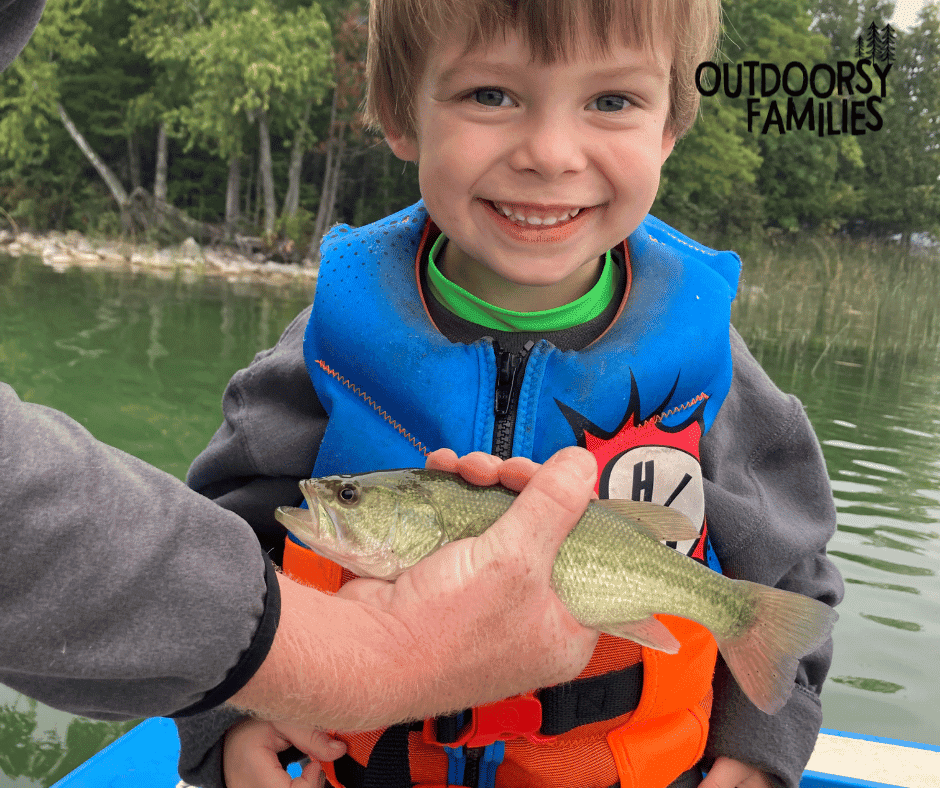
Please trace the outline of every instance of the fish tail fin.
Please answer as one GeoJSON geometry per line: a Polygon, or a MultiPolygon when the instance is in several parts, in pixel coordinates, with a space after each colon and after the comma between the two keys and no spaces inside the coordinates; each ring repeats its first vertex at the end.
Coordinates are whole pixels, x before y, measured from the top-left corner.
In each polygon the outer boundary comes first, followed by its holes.
{"type": "Polygon", "coordinates": [[[793,689],[799,659],[815,650],[828,639],[838,614],[828,605],[804,595],[780,590],[747,581],[737,581],[746,583],[749,590],[756,598],[755,612],[751,624],[745,632],[718,641],[719,650],[739,685],[752,702],[765,713],[774,714],[785,705],[793,689]]]}

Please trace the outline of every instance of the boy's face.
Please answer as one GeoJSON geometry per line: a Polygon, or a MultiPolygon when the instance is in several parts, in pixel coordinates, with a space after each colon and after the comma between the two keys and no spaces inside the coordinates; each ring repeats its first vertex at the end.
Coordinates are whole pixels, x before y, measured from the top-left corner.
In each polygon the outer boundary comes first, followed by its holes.
{"type": "Polygon", "coordinates": [[[669,48],[657,46],[658,57],[613,42],[606,57],[576,55],[548,66],[538,63],[517,33],[467,53],[457,36],[432,49],[416,99],[417,137],[388,134],[388,142],[399,159],[418,162],[420,189],[430,215],[449,240],[440,267],[448,278],[491,304],[521,311],[547,309],[572,301],[590,289],[597,277],[600,256],[634,231],[649,210],[657,192],[661,168],[676,139],[665,129],[669,105],[669,48]]]}

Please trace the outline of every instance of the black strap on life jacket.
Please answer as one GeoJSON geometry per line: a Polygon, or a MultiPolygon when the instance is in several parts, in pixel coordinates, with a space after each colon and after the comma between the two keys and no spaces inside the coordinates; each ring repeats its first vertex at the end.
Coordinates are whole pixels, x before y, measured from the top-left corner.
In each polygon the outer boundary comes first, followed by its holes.
{"type": "MultiPolygon", "coordinates": [[[[642,689],[643,663],[637,663],[621,670],[581,679],[539,690],[536,694],[542,706],[542,724],[539,735],[558,736],[580,726],[621,716],[637,709],[642,689]]],[[[409,732],[422,730],[423,722],[391,726],[384,732],[371,752],[367,768],[360,765],[347,754],[333,762],[337,779],[348,788],[411,788],[408,739],[409,732]]],[[[447,745],[457,741],[472,712],[468,710],[453,715],[437,718],[434,725],[435,737],[440,744],[447,745]]]]}
{"type": "MultiPolygon", "coordinates": [[[[636,709],[639,703],[643,684],[643,663],[637,663],[620,670],[576,680],[537,691],[536,695],[542,707],[542,724],[539,733],[544,736],[557,736],[568,732],[577,727],[622,716],[636,709]]],[[[451,744],[460,738],[461,731],[469,719],[470,710],[435,719],[435,737],[440,744],[451,744]]]]}
{"type": "Polygon", "coordinates": [[[577,727],[618,717],[636,709],[639,704],[643,683],[643,666],[641,662],[617,671],[580,679],[540,690],[535,694],[542,706],[542,724],[540,734],[546,736],[557,736],[568,732],[577,727]]]}
{"type": "Polygon", "coordinates": [[[423,722],[394,725],[385,730],[371,752],[367,766],[363,767],[346,753],[334,762],[336,777],[342,785],[351,788],[411,788],[412,784],[410,771],[408,738],[409,732],[422,730],[423,722]]]}

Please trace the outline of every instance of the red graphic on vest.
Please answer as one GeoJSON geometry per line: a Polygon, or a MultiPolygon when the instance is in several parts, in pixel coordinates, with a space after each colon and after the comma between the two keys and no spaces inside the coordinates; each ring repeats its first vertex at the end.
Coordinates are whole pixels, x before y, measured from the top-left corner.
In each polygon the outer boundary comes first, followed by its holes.
{"type": "Polygon", "coordinates": [[[595,490],[600,498],[620,498],[651,502],[678,509],[700,526],[701,536],[697,539],[682,543],[670,542],[666,544],[706,564],[707,529],[704,510],[704,490],[700,462],[699,444],[703,429],[703,413],[707,396],[702,394],[687,403],[668,409],[665,404],[641,421],[638,392],[634,382],[627,412],[613,431],[605,430],[561,402],[556,402],[573,430],[578,444],[592,452],[597,460],[599,472],[595,490]],[[663,420],[687,410],[690,414],[680,424],[667,426],[663,420]]]}

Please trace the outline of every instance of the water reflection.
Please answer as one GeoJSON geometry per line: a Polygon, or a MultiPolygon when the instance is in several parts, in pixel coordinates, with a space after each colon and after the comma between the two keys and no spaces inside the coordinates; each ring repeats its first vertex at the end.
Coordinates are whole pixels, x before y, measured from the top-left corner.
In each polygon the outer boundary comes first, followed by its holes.
{"type": "Polygon", "coordinates": [[[881,681],[875,679],[843,676],[831,678],[832,681],[839,684],[845,685],[869,692],[888,693],[895,693],[905,688],[903,686],[889,682],[881,681]]]}
{"type": "Polygon", "coordinates": [[[2,784],[25,788],[36,785],[46,788],[78,767],[93,753],[105,747],[132,727],[134,723],[108,723],[76,717],[70,721],[63,737],[56,728],[46,729],[45,725],[43,707],[30,699],[20,698],[10,705],[0,705],[0,777],[7,778],[2,784]]]}
{"type": "Polygon", "coordinates": [[[879,624],[908,631],[919,631],[922,629],[921,625],[914,622],[905,621],[867,614],[862,614],[862,617],[879,624]]]}

